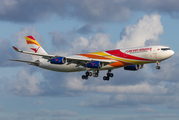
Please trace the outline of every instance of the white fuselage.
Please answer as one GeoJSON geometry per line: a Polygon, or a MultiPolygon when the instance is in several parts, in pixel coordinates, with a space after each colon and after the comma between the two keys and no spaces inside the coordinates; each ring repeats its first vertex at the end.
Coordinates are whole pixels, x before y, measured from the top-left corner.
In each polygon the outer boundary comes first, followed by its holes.
{"type": "Polygon", "coordinates": [[[110,70],[122,67],[129,65],[145,64],[150,63],[154,63],[158,61],[160,61],[159,62],[169,58],[174,54],[174,51],[170,50],[169,47],[163,46],[148,46],[144,47],[141,47],[125,49],[118,49],[115,51],[119,51],[119,53],[117,52],[113,52],[114,50],[108,51],[104,51],[100,52],[83,54],[73,55],[73,57],[75,57],[83,59],[94,59],[90,57],[87,56],[90,55],[98,55],[100,59],[101,56],[106,58],[107,59],[117,60],[118,64],[109,64],[100,68],[96,69],[92,68],[88,68],[74,63],[70,63],[70,65],[67,61],[65,64],[52,64],[46,59],[39,59],[40,62],[39,67],[46,69],[53,70],[53,71],[66,72],[87,71],[86,70],[90,71],[99,70],[110,70]],[[104,55],[105,54],[107,55],[104,55]]]}

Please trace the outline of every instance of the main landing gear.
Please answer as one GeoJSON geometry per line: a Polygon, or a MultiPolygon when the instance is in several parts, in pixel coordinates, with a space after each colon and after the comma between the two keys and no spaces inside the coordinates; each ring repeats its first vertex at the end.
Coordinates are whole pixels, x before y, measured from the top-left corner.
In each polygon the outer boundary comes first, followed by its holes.
{"type": "Polygon", "coordinates": [[[108,70],[107,76],[104,76],[103,78],[104,82],[106,79],[108,81],[110,77],[113,77],[114,76],[112,72],[111,74],[111,70],[108,70]]]}
{"type": "Polygon", "coordinates": [[[158,69],[162,68],[159,66],[161,62],[159,61],[155,62],[157,63],[156,69],[160,70],[158,69]]]}
{"type": "MultiPolygon", "coordinates": [[[[94,75],[92,76],[94,77],[98,77],[99,71],[98,69],[97,71],[93,71],[93,73],[92,75],[92,73],[92,72],[86,71],[85,75],[82,75],[82,79],[86,79],[87,80],[89,76],[90,76],[94,75]]],[[[112,72],[111,74],[111,70],[108,70],[107,74],[106,75],[108,76],[104,76],[103,79],[104,80],[108,81],[110,78],[111,77],[115,76],[113,74],[112,72]]]]}
{"type": "Polygon", "coordinates": [[[93,74],[93,77],[98,77],[99,71],[99,70],[95,71],[94,71],[92,75],[92,72],[88,72],[88,71],[84,74],[86,75],[82,75],[82,79],[86,79],[87,81],[88,77],[88,76],[92,76],[93,74]]]}
{"type": "Polygon", "coordinates": [[[86,79],[87,81],[88,77],[88,76],[92,76],[92,73],[87,71],[85,74],[86,75],[82,75],[82,79],[86,79]]]}
{"type": "Polygon", "coordinates": [[[99,70],[93,72],[93,77],[98,77],[99,71],[99,70]]]}

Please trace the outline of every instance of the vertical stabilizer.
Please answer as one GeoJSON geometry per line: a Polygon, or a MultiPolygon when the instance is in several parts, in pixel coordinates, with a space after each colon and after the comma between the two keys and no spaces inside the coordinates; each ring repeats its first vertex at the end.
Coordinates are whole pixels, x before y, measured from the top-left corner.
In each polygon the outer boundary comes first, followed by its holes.
{"type": "MultiPolygon", "coordinates": [[[[30,50],[30,52],[42,54],[47,55],[47,53],[45,51],[40,45],[33,37],[34,36],[25,36],[26,41],[28,46],[30,50]]],[[[34,61],[39,59],[43,57],[37,56],[32,55],[32,58],[34,61]]]]}

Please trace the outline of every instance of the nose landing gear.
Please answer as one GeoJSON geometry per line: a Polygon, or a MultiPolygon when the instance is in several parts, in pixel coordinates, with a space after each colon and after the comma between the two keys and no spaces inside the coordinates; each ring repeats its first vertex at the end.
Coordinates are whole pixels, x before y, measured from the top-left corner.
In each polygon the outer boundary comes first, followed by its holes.
{"type": "Polygon", "coordinates": [[[156,62],[157,64],[156,69],[160,70],[158,69],[162,68],[159,66],[161,62],[162,61],[158,61],[156,62]]]}

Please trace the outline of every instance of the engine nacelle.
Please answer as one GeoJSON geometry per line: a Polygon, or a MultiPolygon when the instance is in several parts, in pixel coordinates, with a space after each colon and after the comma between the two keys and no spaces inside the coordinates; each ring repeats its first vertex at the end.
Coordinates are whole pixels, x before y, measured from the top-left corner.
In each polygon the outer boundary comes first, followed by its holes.
{"type": "Polygon", "coordinates": [[[125,65],[124,70],[128,70],[135,71],[139,69],[142,69],[143,68],[143,64],[138,64],[140,65],[132,65],[126,66],[125,65]]]}
{"type": "Polygon", "coordinates": [[[87,67],[90,68],[99,68],[103,67],[103,63],[100,61],[93,61],[95,62],[87,63],[87,67]]]}
{"type": "Polygon", "coordinates": [[[50,62],[52,64],[62,64],[66,63],[66,58],[64,57],[56,57],[58,58],[51,59],[50,62]]]}

